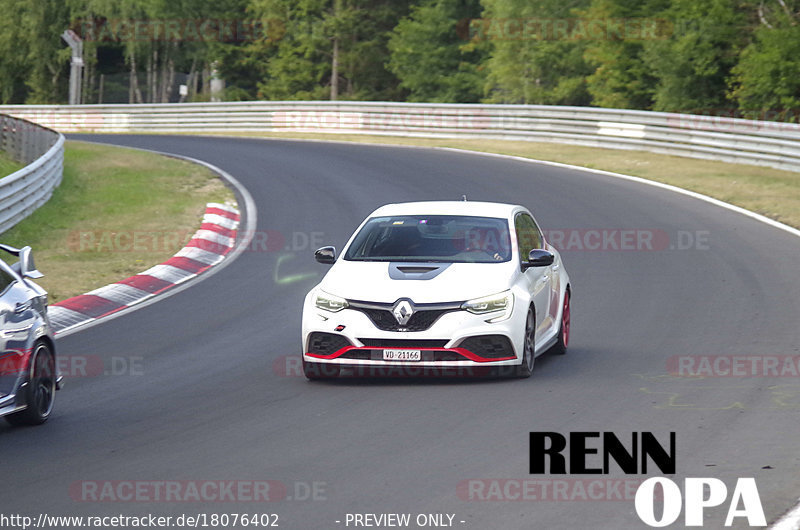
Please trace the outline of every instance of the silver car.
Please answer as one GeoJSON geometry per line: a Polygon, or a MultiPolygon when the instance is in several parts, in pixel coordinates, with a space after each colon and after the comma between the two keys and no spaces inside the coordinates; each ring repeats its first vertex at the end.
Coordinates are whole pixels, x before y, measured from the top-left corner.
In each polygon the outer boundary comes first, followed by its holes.
{"type": "Polygon", "coordinates": [[[0,249],[16,258],[10,264],[0,258],[0,416],[4,416],[9,423],[16,425],[34,425],[44,423],[52,413],[56,389],[60,389],[62,381],[57,370],[54,334],[47,316],[47,293],[33,281],[43,276],[35,267],[30,246],[19,249],[0,244],[0,249]]]}

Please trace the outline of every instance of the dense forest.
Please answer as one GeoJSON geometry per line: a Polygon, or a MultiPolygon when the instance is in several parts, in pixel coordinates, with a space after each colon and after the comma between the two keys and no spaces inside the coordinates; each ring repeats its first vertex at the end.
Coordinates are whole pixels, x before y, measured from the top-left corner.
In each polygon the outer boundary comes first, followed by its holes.
{"type": "Polygon", "coordinates": [[[213,94],[224,100],[276,100],[315,99],[516,103],[594,106],[705,113],[724,113],[796,122],[800,103],[800,0],[142,0],[0,0],[0,100],[4,103],[63,103],[67,102],[70,50],[60,36],[68,28],[83,38],[83,103],[201,101],[210,99],[213,78],[225,89],[213,94]]]}

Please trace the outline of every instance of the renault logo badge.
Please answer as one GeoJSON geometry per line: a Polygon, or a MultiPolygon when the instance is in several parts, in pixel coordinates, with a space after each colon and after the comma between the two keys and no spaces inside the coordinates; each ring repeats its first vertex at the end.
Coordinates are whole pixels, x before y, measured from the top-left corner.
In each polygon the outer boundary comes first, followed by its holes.
{"type": "Polygon", "coordinates": [[[400,326],[405,326],[414,313],[415,311],[411,302],[406,299],[401,299],[395,303],[392,313],[400,326]]]}

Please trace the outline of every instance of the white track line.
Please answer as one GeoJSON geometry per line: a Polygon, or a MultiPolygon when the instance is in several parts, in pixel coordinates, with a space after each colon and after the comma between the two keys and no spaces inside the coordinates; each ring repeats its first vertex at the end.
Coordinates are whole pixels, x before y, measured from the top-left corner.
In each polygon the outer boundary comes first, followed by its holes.
{"type": "Polygon", "coordinates": [[[797,505],[773,524],[770,528],[770,530],[797,530],[800,526],[800,498],[797,505]]]}

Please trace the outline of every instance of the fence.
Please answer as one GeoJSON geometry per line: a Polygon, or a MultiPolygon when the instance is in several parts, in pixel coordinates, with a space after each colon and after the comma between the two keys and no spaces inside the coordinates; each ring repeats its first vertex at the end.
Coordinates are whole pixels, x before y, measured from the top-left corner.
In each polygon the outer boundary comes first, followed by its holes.
{"type": "Polygon", "coordinates": [[[32,213],[50,198],[54,189],[60,184],[63,170],[64,138],[62,134],[25,120],[0,114],[0,148],[16,161],[27,165],[23,168],[7,176],[0,178],[0,235],[32,213]]]}
{"type": "Polygon", "coordinates": [[[440,138],[499,139],[544,141],[618,149],[634,149],[666,154],[767,166],[800,172],[800,124],[697,115],[582,107],[515,105],[425,104],[371,102],[225,102],[172,104],[55,106],[2,106],[0,111],[28,119],[63,132],[203,133],[264,133],[285,131],[370,134],[440,138]]]}

